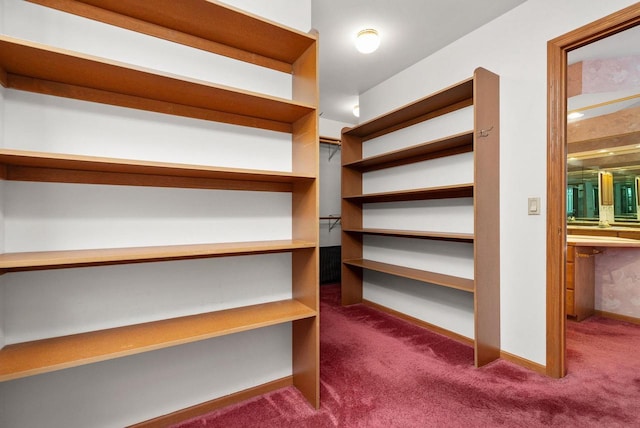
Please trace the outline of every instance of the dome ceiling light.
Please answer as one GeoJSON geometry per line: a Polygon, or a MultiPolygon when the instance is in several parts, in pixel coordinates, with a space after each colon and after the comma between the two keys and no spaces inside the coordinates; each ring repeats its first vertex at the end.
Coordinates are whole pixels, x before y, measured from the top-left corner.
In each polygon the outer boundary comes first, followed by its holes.
{"type": "Polygon", "coordinates": [[[358,32],[355,43],[358,51],[364,54],[368,54],[374,52],[379,47],[380,43],[380,37],[377,30],[368,28],[370,29],[364,29],[358,32]]]}

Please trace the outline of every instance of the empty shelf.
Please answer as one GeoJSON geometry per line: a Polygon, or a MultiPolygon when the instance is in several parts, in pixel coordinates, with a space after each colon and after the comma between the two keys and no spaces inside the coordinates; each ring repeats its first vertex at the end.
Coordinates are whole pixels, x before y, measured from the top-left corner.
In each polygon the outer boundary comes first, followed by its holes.
{"type": "Polygon", "coordinates": [[[363,259],[352,259],[343,261],[347,265],[372,270],[392,275],[451,288],[474,293],[474,280],[421,270],[390,264],[363,259]]]}
{"type": "Polygon", "coordinates": [[[169,114],[292,133],[292,124],[304,116],[315,112],[314,107],[289,100],[237,89],[199,80],[186,78],[113,61],[5,36],[0,36],[0,81],[4,87],[34,92],[169,114]]]}
{"type": "Polygon", "coordinates": [[[46,6],[168,40],[285,72],[291,72],[292,65],[316,40],[314,36],[275,23],[232,7],[214,1],[190,0],[126,0],[30,0],[31,2],[46,6]]]}
{"type": "Polygon", "coordinates": [[[343,229],[344,232],[385,236],[402,237],[411,238],[428,239],[465,242],[473,242],[474,238],[474,234],[466,233],[438,232],[428,231],[395,230],[391,229],[371,229],[363,228],[359,229],[351,228],[349,229],[343,229]]]}
{"type": "Polygon", "coordinates": [[[345,135],[361,137],[364,141],[421,122],[430,118],[468,106],[473,105],[473,79],[468,79],[430,95],[378,117],[363,123],[343,133],[345,135]]]}
{"type": "Polygon", "coordinates": [[[389,202],[422,200],[471,197],[473,196],[473,184],[460,184],[455,185],[397,191],[366,194],[362,195],[345,195],[343,198],[351,201],[365,203],[389,202]]]}
{"type": "Polygon", "coordinates": [[[473,151],[473,131],[463,133],[389,152],[344,164],[343,166],[364,172],[404,165],[441,157],[473,151]]]}
{"type": "Polygon", "coordinates": [[[316,316],[314,310],[295,300],[280,301],[140,324],[9,345],[0,350],[0,381],[5,381],[145,352],[192,342],[316,316]]]}
{"type": "Polygon", "coordinates": [[[132,160],[87,156],[45,153],[4,149],[0,149],[0,164],[5,166],[4,179],[22,181],[39,181],[126,185],[143,186],[196,188],[240,190],[277,191],[292,191],[292,183],[303,180],[312,180],[314,176],[284,172],[241,169],[170,163],[132,160]]]}
{"type": "Polygon", "coordinates": [[[0,270],[5,272],[90,266],[161,261],[231,256],[285,252],[316,247],[314,242],[294,240],[276,240],[274,241],[240,242],[226,243],[177,245],[140,247],[53,251],[5,253],[0,255],[0,270]]]}

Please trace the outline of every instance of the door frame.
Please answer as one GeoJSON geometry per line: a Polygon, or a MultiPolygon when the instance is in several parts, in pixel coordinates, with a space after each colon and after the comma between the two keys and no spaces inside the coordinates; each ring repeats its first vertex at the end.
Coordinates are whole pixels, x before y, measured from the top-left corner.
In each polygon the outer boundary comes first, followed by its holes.
{"type": "Polygon", "coordinates": [[[547,299],[547,329],[546,371],[548,376],[559,378],[566,374],[565,352],[566,348],[565,334],[566,314],[565,308],[566,224],[566,167],[567,145],[566,139],[567,91],[566,85],[567,67],[567,53],[570,51],[640,24],[640,2],[549,41],[547,46],[548,78],[547,173],[547,299]]]}

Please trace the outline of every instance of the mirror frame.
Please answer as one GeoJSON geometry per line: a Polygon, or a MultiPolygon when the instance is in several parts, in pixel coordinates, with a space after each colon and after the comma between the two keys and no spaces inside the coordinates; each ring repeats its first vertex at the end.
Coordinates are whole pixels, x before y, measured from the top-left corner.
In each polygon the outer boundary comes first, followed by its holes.
{"type": "Polygon", "coordinates": [[[547,99],[548,103],[547,114],[547,213],[547,292],[546,296],[547,312],[546,317],[547,327],[546,372],[548,376],[559,378],[566,374],[566,362],[565,358],[566,344],[565,336],[566,316],[565,306],[566,222],[565,213],[566,209],[567,155],[567,96],[566,80],[567,74],[567,53],[573,50],[640,24],[640,2],[549,41],[547,45],[547,70],[548,88],[547,99]]]}

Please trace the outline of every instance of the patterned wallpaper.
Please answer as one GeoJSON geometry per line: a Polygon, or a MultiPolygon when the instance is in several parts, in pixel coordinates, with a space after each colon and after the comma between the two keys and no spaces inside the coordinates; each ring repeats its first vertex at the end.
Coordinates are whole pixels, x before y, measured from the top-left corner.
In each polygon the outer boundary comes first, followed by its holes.
{"type": "Polygon", "coordinates": [[[595,264],[595,308],[602,311],[640,318],[640,249],[608,248],[596,257],[595,264]]]}

